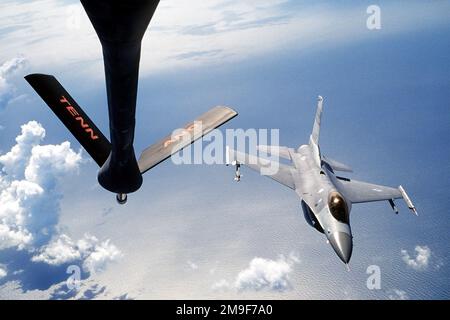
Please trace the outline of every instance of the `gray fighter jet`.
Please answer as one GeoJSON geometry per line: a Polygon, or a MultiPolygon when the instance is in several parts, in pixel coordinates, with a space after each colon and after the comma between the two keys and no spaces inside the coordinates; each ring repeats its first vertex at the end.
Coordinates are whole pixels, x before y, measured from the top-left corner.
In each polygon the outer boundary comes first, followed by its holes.
{"type": "Polygon", "coordinates": [[[316,115],[312,133],[309,140],[309,144],[302,145],[297,149],[279,146],[257,146],[258,151],[269,155],[273,158],[282,158],[291,161],[290,165],[284,164],[231,149],[227,146],[227,163],[235,166],[235,180],[240,181],[241,177],[240,168],[241,164],[251,168],[294,190],[301,199],[301,204],[305,218],[308,224],[326,236],[327,240],[341,260],[347,265],[350,261],[353,246],[350,222],[350,211],[353,204],[378,201],[388,201],[394,211],[399,212],[393,200],[403,198],[409,208],[417,215],[416,209],[402,186],[394,188],[358,181],[337,175],[336,172],[353,172],[349,166],[329,158],[321,154],[319,146],[319,137],[323,104],[323,98],[319,96],[316,115]],[[267,172],[272,171],[268,174],[263,172],[267,172]]]}

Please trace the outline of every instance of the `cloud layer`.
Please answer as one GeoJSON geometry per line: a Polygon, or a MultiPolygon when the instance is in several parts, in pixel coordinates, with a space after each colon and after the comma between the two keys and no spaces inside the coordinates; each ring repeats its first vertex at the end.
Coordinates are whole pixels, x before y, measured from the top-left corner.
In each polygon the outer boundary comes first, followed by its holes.
{"type": "Polygon", "coordinates": [[[29,248],[47,242],[54,232],[57,223],[60,210],[59,202],[62,196],[57,187],[57,183],[60,179],[78,171],[81,160],[81,152],[76,153],[72,150],[68,141],[58,145],[38,145],[45,138],[45,130],[39,123],[32,121],[22,126],[21,134],[16,138],[16,143],[7,154],[0,155],[0,166],[1,170],[0,181],[1,190],[0,195],[0,250],[13,247],[20,249],[29,248]]]}
{"type": "MultiPolygon", "coordinates": [[[[33,268],[40,270],[47,265],[52,267],[70,264],[79,264],[88,275],[103,271],[110,262],[115,261],[122,256],[121,251],[108,240],[102,241],[91,235],[84,235],[79,241],[74,241],[68,235],[59,233],[60,202],[63,197],[60,186],[65,181],[72,175],[77,173],[83,161],[81,151],[75,152],[67,141],[56,145],[41,145],[45,135],[45,129],[37,121],[31,121],[21,126],[21,132],[16,138],[16,143],[6,154],[0,154],[0,250],[8,250],[8,254],[14,263],[14,269],[7,272],[8,265],[3,266],[0,260],[0,277],[9,280],[10,276],[14,279],[22,273],[27,272],[33,274],[33,268]],[[16,251],[15,257],[10,256],[16,251]]],[[[66,276],[63,270],[62,278],[66,276]]],[[[54,278],[60,277],[59,273],[54,278]]]]}
{"type": "Polygon", "coordinates": [[[69,236],[62,234],[47,245],[40,249],[40,252],[32,258],[32,261],[37,262],[41,262],[57,266],[70,263],[77,263],[81,262],[84,270],[87,272],[92,273],[100,272],[104,270],[109,262],[115,261],[122,256],[121,252],[108,240],[101,242],[94,236],[86,235],[75,243],[69,236]]]}
{"type": "MultiPolygon", "coordinates": [[[[337,6],[324,2],[311,3],[285,0],[237,1],[220,0],[200,1],[168,0],[161,2],[143,41],[143,57],[141,61],[141,74],[145,75],[159,71],[182,67],[202,66],[236,61],[293,47],[300,49],[331,46],[358,40],[370,36],[366,27],[367,12],[365,6],[337,6]]],[[[80,76],[90,75],[99,78],[99,70],[103,67],[101,61],[101,48],[92,26],[84,11],[79,3],[66,3],[60,0],[39,0],[30,2],[10,1],[0,11],[0,20],[7,27],[0,30],[0,38],[2,45],[0,60],[15,56],[21,52],[26,52],[34,68],[43,70],[55,68],[72,71],[75,67],[80,76]],[[75,50],[66,50],[69,43],[75,50]]],[[[420,1],[409,1],[407,15],[401,2],[385,2],[381,4],[383,21],[383,33],[411,32],[426,25],[432,25],[445,22],[448,18],[445,14],[448,5],[440,3],[430,3],[425,9],[420,1]],[[415,23],[420,18],[421,24],[415,23]]]]}

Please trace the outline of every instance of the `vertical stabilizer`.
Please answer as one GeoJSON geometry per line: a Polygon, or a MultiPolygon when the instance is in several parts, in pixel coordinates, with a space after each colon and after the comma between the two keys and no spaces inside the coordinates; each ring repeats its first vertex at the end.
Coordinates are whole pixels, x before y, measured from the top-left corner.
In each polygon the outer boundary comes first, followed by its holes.
{"type": "Polygon", "coordinates": [[[318,96],[318,101],[316,114],[313,129],[310,138],[310,146],[313,150],[314,156],[316,162],[319,167],[321,166],[321,158],[319,145],[319,141],[321,122],[323,107],[323,100],[322,96],[318,96]]]}
{"type": "Polygon", "coordinates": [[[322,96],[318,96],[318,101],[317,108],[313,130],[311,134],[310,140],[316,145],[318,146],[319,144],[319,138],[320,132],[321,120],[323,108],[323,100],[322,96]]]}

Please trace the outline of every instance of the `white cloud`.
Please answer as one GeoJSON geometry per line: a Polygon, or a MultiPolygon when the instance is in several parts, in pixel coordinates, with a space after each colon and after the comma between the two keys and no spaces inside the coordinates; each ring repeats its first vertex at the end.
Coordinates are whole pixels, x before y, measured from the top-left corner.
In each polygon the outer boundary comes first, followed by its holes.
{"type": "Polygon", "coordinates": [[[283,291],[290,288],[289,275],[292,271],[294,264],[299,262],[298,258],[292,254],[287,258],[281,255],[277,260],[266,259],[257,257],[251,260],[248,267],[240,272],[233,283],[229,283],[228,281],[223,279],[213,284],[213,290],[223,290],[233,288],[239,291],[252,290],[258,291],[263,289],[267,289],[277,291],[283,291]]]}
{"type": "Polygon", "coordinates": [[[58,145],[39,145],[45,136],[45,130],[38,122],[31,121],[21,127],[21,133],[16,139],[16,143],[8,153],[0,156],[0,250],[13,247],[20,249],[26,248],[31,249],[35,246],[46,242],[52,235],[57,224],[60,211],[60,202],[62,195],[58,189],[57,183],[61,178],[66,177],[77,171],[81,162],[81,151],[77,153],[72,150],[68,141],[58,145]]]}
{"type": "Polygon", "coordinates": [[[82,159],[81,158],[81,152],[75,153],[70,146],[70,142],[66,141],[58,145],[51,145],[35,146],[32,150],[25,172],[25,179],[39,184],[43,187],[49,189],[54,188],[58,178],[61,178],[71,173],[77,172],[82,159]]]}
{"type": "Polygon", "coordinates": [[[238,274],[235,284],[235,287],[240,290],[244,290],[248,289],[259,290],[267,287],[274,290],[283,290],[289,287],[288,276],[291,271],[292,271],[291,264],[282,257],[276,261],[259,258],[255,258],[250,262],[249,267],[238,274]]]}
{"type": "MultiPolygon", "coordinates": [[[[16,143],[6,154],[0,154],[0,251],[8,249],[8,255],[13,259],[14,249],[27,252],[24,256],[34,262],[39,262],[54,266],[59,266],[68,263],[75,263],[83,267],[83,270],[91,275],[104,270],[110,263],[119,259],[122,255],[119,249],[108,240],[102,241],[93,236],[85,235],[79,240],[75,241],[65,234],[58,234],[58,224],[61,211],[60,202],[63,197],[59,185],[79,170],[80,165],[84,162],[81,156],[81,151],[75,152],[67,141],[56,145],[41,145],[45,135],[45,129],[35,121],[31,121],[21,127],[21,132],[16,138],[16,143]]],[[[0,263],[0,279],[5,278],[10,274],[19,278],[7,282],[2,287],[16,287],[17,292],[28,293],[27,283],[21,283],[28,278],[22,275],[29,273],[33,275],[34,269],[29,263],[24,262],[26,267],[22,266],[20,259],[14,262],[14,270],[9,271],[0,263]]],[[[89,290],[80,298],[88,298],[96,296],[105,290],[89,290]]],[[[39,296],[45,291],[31,290],[39,296]]]]}
{"type": "Polygon", "coordinates": [[[212,285],[212,289],[215,291],[219,291],[226,290],[232,288],[232,286],[227,280],[223,279],[221,280],[216,282],[212,285]]]}
{"type": "Polygon", "coordinates": [[[20,56],[8,60],[4,62],[0,65],[0,107],[7,103],[5,101],[15,96],[15,88],[10,82],[10,78],[15,74],[17,70],[23,67],[26,63],[26,59],[20,56]]]}
{"type": "Polygon", "coordinates": [[[187,261],[188,266],[193,270],[197,270],[199,267],[197,264],[191,261],[187,261]]]}
{"type": "Polygon", "coordinates": [[[389,299],[392,300],[408,300],[409,298],[408,294],[405,291],[397,289],[392,289],[394,290],[391,290],[388,296],[389,299]]]}
{"type": "Polygon", "coordinates": [[[0,163],[3,167],[0,169],[11,178],[15,179],[19,178],[23,178],[23,174],[28,161],[31,156],[31,150],[41,142],[45,137],[45,130],[37,121],[31,121],[21,126],[21,134],[15,138],[17,144],[13,146],[9,152],[3,155],[0,155],[0,163]]]}
{"type": "Polygon", "coordinates": [[[35,255],[32,259],[33,262],[42,262],[51,265],[60,265],[68,263],[82,262],[83,267],[86,272],[93,273],[99,272],[104,270],[108,263],[115,261],[122,256],[121,252],[108,240],[101,242],[94,236],[86,235],[75,243],[69,236],[62,234],[47,245],[41,248],[39,254],[35,255]]]}
{"type": "Polygon", "coordinates": [[[0,265],[0,280],[5,277],[7,276],[7,272],[5,268],[0,265]]]}
{"type": "MultiPolygon", "coordinates": [[[[83,162],[81,151],[75,152],[67,141],[56,145],[41,145],[45,135],[45,129],[35,121],[31,121],[21,127],[21,133],[16,138],[16,143],[6,154],[0,154],[0,250],[11,249],[26,250],[32,262],[41,262],[49,265],[58,266],[67,263],[79,263],[85,271],[91,274],[104,270],[108,264],[122,256],[121,252],[108,240],[100,241],[94,236],[86,235],[78,241],[74,241],[68,236],[64,234],[59,234],[57,229],[60,215],[60,202],[63,196],[60,190],[59,185],[73,174],[78,172],[80,166],[83,162]]],[[[5,269],[0,265],[1,274],[6,273],[5,269]]],[[[20,274],[13,271],[13,275],[20,274]]]]}
{"type": "Polygon", "coordinates": [[[116,246],[110,243],[110,239],[100,243],[95,244],[92,248],[91,252],[84,261],[83,268],[90,273],[94,273],[103,271],[109,263],[115,261],[121,257],[122,257],[122,253],[118,250],[116,246]]]}
{"type": "Polygon", "coordinates": [[[415,270],[419,271],[423,271],[427,269],[428,267],[431,255],[431,251],[429,247],[427,246],[421,246],[417,245],[415,248],[416,255],[415,257],[411,257],[407,250],[401,250],[402,259],[407,265],[415,270]]]}
{"type": "Polygon", "coordinates": [[[76,246],[76,245],[69,236],[62,234],[55,240],[54,240],[47,245],[40,249],[40,253],[32,258],[32,261],[37,262],[44,262],[50,265],[59,265],[75,261],[81,259],[81,253],[76,246]]]}

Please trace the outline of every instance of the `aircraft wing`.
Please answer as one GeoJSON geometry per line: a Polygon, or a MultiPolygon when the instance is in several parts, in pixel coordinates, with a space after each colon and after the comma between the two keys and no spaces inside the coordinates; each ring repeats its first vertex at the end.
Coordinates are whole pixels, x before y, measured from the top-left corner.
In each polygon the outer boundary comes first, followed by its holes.
{"type": "Polygon", "coordinates": [[[257,145],[257,150],[264,153],[269,154],[283,158],[289,160],[291,160],[290,152],[288,147],[280,146],[273,146],[261,145],[257,145]]]}
{"type": "Polygon", "coordinates": [[[24,77],[26,80],[67,128],[79,142],[93,159],[100,167],[104,164],[111,150],[111,144],[96,125],[87,115],[78,104],[58,81],[54,76],[43,74],[31,74],[24,77]]]}
{"type": "Polygon", "coordinates": [[[402,195],[399,189],[390,187],[373,184],[359,181],[355,180],[344,179],[340,179],[339,181],[343,187],[341,191],[345,196],[348,199],[353,203],[361,203],[379,201],[395,199],[402,198],[402,195]]]}
{"type": "Polygon", "coordinates": [[[227,163],[231,163],[235,162],[246,166],[258,172],[262,175],[267,176],[283,185],[295,190],[294,180],[291,171],[293,167],[259,157],[251,155],[234,150],[230,149],[227,147],[228,151],[227,156],[227,163]],[[279,168],[276,170],[271,170],[274,168],[279,168]],[[267,171],[263,170],[266,169],[267,171]]]}
{"type": "Polygon", "coordinates": [[[138,161],[138,163],[141,173],[144,173],[163,161],[167,159],[172,155],[183,149],[210,132],[220,126],[237,116],[237,112],[230,108],[222,106],[217,106],[198,117],[197,119],[189,123],[182,128],[176,130],[172,133],[143,151],[138,161]]]}
{"type": "Polygon", "coordinates": [[[417,215],[416,209],[406,192],[402,186],[395,188],[379,185],[369,183],[360,181],[342,178],[338,178],[341,186],[340,190],[347,199],[353,203],[360,203],[380,201],[390,201],[392,206],[395,211],[396,209],[391,200],[403,198],[409,208],[417,215]]]}

